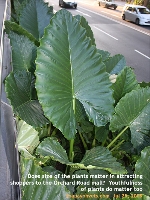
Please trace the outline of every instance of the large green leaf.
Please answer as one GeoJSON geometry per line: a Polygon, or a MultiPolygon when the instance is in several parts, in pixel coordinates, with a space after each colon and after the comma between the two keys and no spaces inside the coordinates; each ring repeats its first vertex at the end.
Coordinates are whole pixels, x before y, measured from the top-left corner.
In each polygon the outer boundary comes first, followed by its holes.
{"type": "Polygon", "coordinates": [[[139,175],[139,177],[134,179],[134,183],[141,182],[142,182],[142,185],[138,186],[136,183],[134,186],[136,188],[140,188],[138,187],[142,188],[142,192],[141,193],[146,195],[149,196],[150,196],[150,146],[145,148],[144,149],[141,153],[141,158],[139,159],[135,165],[135,172],[133,172],[137,175],[139,175]]]}
{"type": "Polygon", "coordinates": [[[116,103],[127,93],[131,92],[134,89],[138,88],[138,83],[136,79],[135,75],[132,69],[128,67],[126,67],[120,72],[121,73],[117,76],[116,81],[112,86],[113,91],[114,89],[114,95],[113,95],[115,99],[116,103]]]}
{"type": "Polygon", "coordinates": [[[44,1],[42,0],[29,0],[24,6],[21,12],[20,18],[19,20],[19,24],[30,33],[38,40],[42,37],[44,33],[44,28],[49,24],[51,17],[52,19],[53,13],[53,7],[48,7],[48,3],[44,3],[44,1]]]}
{"type": "Polygon", "coordinates": [[[143,148],[150,145],[150,94],[150,88],[148,87],[146,88],[140,88],[131,92],[127,94],[120,100],[115,109],[115,113],[110,123],[110,129],[113,131],[119,130],[126,126],[129,126],[131,131],[131,141],[134,147],[134,148],[138,149],[138,151],[142,150],[143,148]]]}
{"type": "Polygon", "coordinates": [[[33,128],[33,127],[29,125],[24,121],[20,120],[17,124],[17,135],[18,133],[17,140],[18,150],[20,151],[25,150],[26,152],[26,150],[30,153],[32,154],[35,148],[39,143],[39,139],[38,132],[34,129],[33,128]]]}
{"type": "Polygon", "coordinates": [[[13,70],[14,72],[20,70],[24,70],[31,71],[33,74],[35,70],[35,66],[36,52],[37,48],[34,43],[29,40],[26,36],[15,34],[17,33],[12,32],[11,31],[9,36],[12,48],[12,52],[13,70]]]}
{"type": "Polygon", "coordinates": [[[105,71],[105,67],[96,49],[95,45],[92,45],[90,38],[86,36],[86,31],[72,15],[67,10],[63,9],[58,12],[55,15],[52,19],[49,26],[45,30],[44,37],[40,40],[41,44],[38,50],[36,64],[37,62],[36,77],[36,86],[38,94],[38,97],[43,108],[45,114],[56,127],[61,130],[61,131],[68,140],[74,138],[76,131],[76,116],[75,118],[76,103],[80,102],[83,106],[90,120],[97,126],[105,125],[111,118],[113,110],[113,103],[112,92],[110,88],[111,84],[108,75],[105,71]]]}
{"type": "Polygon", "coordinates": [[[19,34],[17,35],[27,36],[25,37],[29,38],[30,41],[35,42],[33,43],[37,46],[39,46],[39,41],[30,33],[19,25],[17,23],[9,21],[5,21],[5,32],[9,35],[11,35],[12,32],[19,34]]]}
{"type": "Polygon", "coordinates": [[[121,174],[126,173],[126,170],[125,169],[120,163],[116,162],[116,158],[113,157],[108,149],[104,147],[96,147],[86,152],[86,153],[84,157],[80,163],[75,163],[69,162],[68,157],[66,152],[60,144],[60,143],[53,138],[46,138],[45,140],[41,142],[36,151],[39,154],[43,156],[47,156],[51,157],[54,160],[59,162],[63,164],[69,165],[72,167],[82,169],[103,169],[115,174],[116,173],[121,174]]]}
{"type": "Polygon", "coordinates": [[[22,71],[18,71],[15,73],[10,73],[5,82],[5,88],[7,96],[13,108],[14,113],[22,119],[28,124],[34,127],[40,127],[44,125],[49,122],[44,115],[43,111],[40,104],[39,104],[38,100],[36,100],[32,99],[32,76],[30,72],[22,71]]]}
{"type": "MultiPolygon", "coordinates": [[[[99,169],[103,169],[108,171],[114,174],[122,174],[126,173],[126,171],[124,167],[118,162],[117,162],[115,157],[113,157],[110,151],[106,148],[101,146],[96,146],[98,147],[93,148],[90,150],[86,151],[86,153],[84,157],[80,163],[85,165],[86,166],[90,168],[90,166],[95,166],[95,168],[99,169]]],[[[92,170],[92,167],[91,168],[92,170]]]]}
{"type": "Polygon", "coordinates": [[[51,137],[45,139],[45,140],[41,142],[36,151],[39,154],[43,156],[50,156],[53,160],[58,161],[63,164],[68,164],[69,162],[68,157],[66,152],[60,144],[60,143],[53,138],[49,138],[51,137]]]}
{"type": "Polygon", "coordinates": [[[110,74],[119,74],[122,69],[126,66],[126,62],[124,56],[119,54],[112,57],[108,57],[110,58],[108,59],[104,62],[106,66],[106,71],[110,74]]]}
{"type": "MultiPolygon", "coordinates": [[[[41,170],[43,169],[37,165],[34,161],[33,159],[27,159],[21,158],[21,172],[22,176],[21,177],[21,181],[25,184],[21,187],[22,191],[22,200],[38,200],[36,199],[43,200],[65,200],[67,194],[69,195],[70,193],[64,185],[54,185],[54,181],[59,181],[48,173],[41,170]],[[32,177],[30,176],[28,175],[32,175],[32,177]]],[[[67,198],[68,200],[71,198],[67,198]]]]}
{"type": "Polygon", "coordinates": [[[95,45],[95,39],[91,28],[86,20],[83,16],[77,15],[74,17],[78,20],[79,20],[81,26],[85,28],[86,30],[87,37],[90,37],[91,40],[93,45],[95,45]]]}

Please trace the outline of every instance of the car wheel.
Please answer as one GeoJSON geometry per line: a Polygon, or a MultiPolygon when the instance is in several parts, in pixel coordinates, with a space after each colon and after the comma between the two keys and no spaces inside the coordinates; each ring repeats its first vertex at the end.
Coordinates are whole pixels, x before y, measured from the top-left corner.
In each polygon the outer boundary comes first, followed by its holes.
{"type": "Polygon", "coordinates": [[[61,7],[60,0],[59,2],[59,6],[61,7]]]}
{"type": "Polygon", "coordinates": [[[136,25],[139,25],[139,19],[137,18],[135,22],[136,25]]]}
{"type": "Polygon", "coordinates": [[[100,7],[100,3],[99,1],[99,5],[100,7]]]}
{"type": "Polygon", "coordinates": [[[78,6],[74,6],[75,10],[77,7],[78,6]]]}
{"type": "Polygon", "coordinates": [[[117,7],[115,5],[114,9],[115,11],[117,7]]]}
{"type": "Polygon", "coordinates": [[[122,17],[123,20],[125,20],[125,14],[123,14],[122,17]]]}

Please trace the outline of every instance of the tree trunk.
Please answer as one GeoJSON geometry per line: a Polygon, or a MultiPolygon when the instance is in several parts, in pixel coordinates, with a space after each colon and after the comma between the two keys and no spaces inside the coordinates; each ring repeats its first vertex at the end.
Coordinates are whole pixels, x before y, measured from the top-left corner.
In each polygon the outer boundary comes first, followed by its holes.
{"type": "Polygon", "coordinates": [[[149,0],[144,0],[144,6],[147,6],[149,2],[149,0]]]}

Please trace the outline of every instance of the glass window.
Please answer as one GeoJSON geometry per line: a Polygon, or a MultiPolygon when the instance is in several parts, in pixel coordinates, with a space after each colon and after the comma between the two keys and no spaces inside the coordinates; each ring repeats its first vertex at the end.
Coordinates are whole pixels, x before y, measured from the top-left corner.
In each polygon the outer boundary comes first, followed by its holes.
{"type": "Polygon", "coordinates": [[[138,8],[138,10],[140,13],[141,14],[150,14],[150,10],[146,8],[138,8]]]}
{"type": "Polygon", "coordinates": [[[132,7],[128,7],[127,9],[128,11],[132,11],[132,7]]]}

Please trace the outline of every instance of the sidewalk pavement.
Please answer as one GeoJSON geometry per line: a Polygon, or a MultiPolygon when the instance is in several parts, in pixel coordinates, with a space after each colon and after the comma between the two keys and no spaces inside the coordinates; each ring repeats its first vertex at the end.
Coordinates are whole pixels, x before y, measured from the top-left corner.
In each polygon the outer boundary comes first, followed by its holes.
{"type": "Polygon", "coordinates": [[[124,6],[126,3],[126,1],[115,0],[116,4],[121,7],[125,7],[124,6]]]}
{"type": "MultiPolygon", "coordinates": [[[[127,2],[125,1],[127,0],[114,0],[114,1],[118,6],[118,8],[119,6],[121,10],[127,2]]],[[[80,3],[80,2],[85,3],[83,2],[88,3],[94,5],[98,4],[98,0],[75,0],[80,3]]]]}

